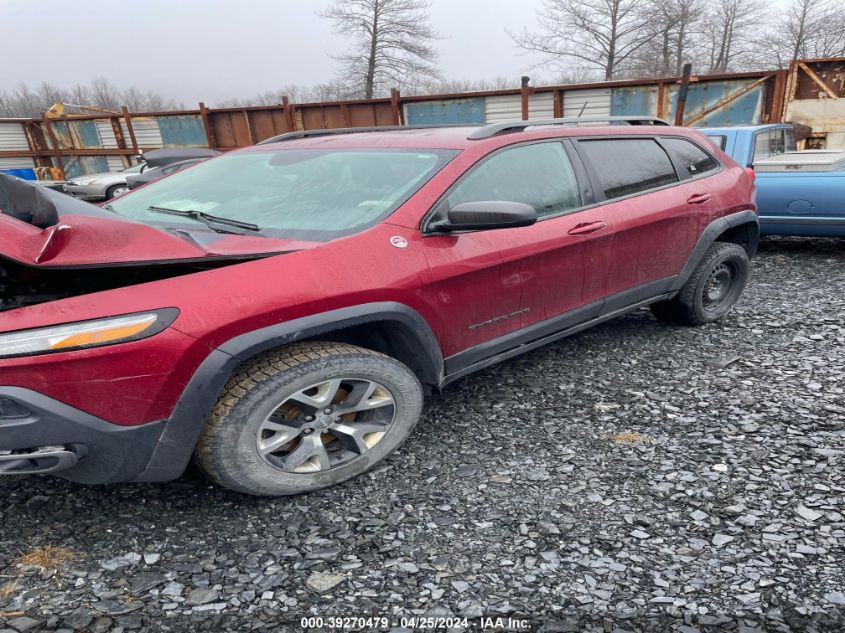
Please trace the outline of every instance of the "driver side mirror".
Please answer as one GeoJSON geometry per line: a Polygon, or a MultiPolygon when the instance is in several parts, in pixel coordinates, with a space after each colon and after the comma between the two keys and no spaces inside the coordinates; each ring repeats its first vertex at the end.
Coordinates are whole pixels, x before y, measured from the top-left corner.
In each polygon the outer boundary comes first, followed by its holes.
{"type": "Polygon", "coordinates": [[[448,220],[438,225],[438,229],[446,231],[479,230],[522,227],[534,224],[538,218],[536,210],[528,204],[508,201],[476,201],[461,203],[450,209],[447,214],[448,220]]]}

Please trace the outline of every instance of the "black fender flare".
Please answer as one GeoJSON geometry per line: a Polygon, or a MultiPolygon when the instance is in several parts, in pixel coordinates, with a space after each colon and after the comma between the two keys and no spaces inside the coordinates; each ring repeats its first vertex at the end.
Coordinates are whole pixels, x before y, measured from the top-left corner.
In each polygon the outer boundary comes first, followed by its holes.
{"type": "Polygon", "coordinates": [[[756,229],[751,236],[750,240],[746,247],[749,257],[753,256],[756,252],[759,241],[759,223],[758,214],[752,208],[721,217],[711,222],[702,232],[682,271],[676,278],[670,288],[670,292],[676,292],[682,288],[687,281],[707,250],[713,245],[719,236],[732,228],[744,225],[753,224],[756,229]]]}
{"type": "Polygon", "coordinates": [[[187,385],[165,426],[146,468],[134,481],[139,482],[167,481],[177,478],[184,472],[206,420],[225,385],[237,367],[258,354],[290,343],[319,336],[353,326],[370,323],[390,323],[401,328],[416,344],[417,357],[421,364],[423,382],[438,385],[442,382],[444,367],[441,349],[429,324],[416,310],[397,302],[374,302],[325,312],[277,324],[242,334],[225,342],[211,352],[200,365],[187,385]]]}

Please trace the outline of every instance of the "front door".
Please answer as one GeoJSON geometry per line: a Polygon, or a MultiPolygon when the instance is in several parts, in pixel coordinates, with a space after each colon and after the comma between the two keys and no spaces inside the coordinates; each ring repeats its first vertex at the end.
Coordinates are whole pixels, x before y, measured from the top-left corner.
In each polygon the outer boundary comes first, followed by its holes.
{"type": "Polygon", "coordinates": [[[603,295],[610,244],[603,236],[610,233],[610,225],[602,220],[602,211],[596,208],[575,212],[585,205],[585,194],[562,141],[557,139],[522,144],[502,149],[483,159],[460,179],[439,205],[438,216],[461,202],[509,201],[529,204],[538,212],[539,223],[528,227],[467,232],[426,237],[422,240],[434,281],[426,291],[430,301],[437,303],[439,312],[452,320],[454,333],[444,346],[448,373],[562,328],[555,318],[594,302],[589,316],[578,312],[578,320],[585,320],[598,312],[603,295]]]}

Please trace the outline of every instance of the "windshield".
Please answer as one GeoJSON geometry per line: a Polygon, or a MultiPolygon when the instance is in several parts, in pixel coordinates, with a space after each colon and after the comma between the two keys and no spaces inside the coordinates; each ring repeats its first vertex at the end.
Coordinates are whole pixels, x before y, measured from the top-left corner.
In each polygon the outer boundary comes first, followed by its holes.
{"type": "Polygon", "coordinates": [[[122,169],[123,173],[140,173],[146,165],[144,163],[140,163],[123,170],[122,169]]]}
{"type": "Polygon", "coordinates": [[[149,207],[162,207],[179,211],[193,211],[258,225],[262,235],[317,241],[326,241],[362,230],[392,213],[458,152],[445,150],[346,149],[342,150],[291,149],[234,153],[206,161],[114,200],[110,207],[117,213],[145,223],[195,229],[200,225],[196,219],[162,215],[149,207]]]}

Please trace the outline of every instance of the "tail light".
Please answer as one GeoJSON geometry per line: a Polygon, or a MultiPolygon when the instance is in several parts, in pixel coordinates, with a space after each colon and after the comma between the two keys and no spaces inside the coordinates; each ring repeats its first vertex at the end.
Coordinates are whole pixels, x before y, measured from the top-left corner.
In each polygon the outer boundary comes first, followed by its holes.
{"type": "Polygon", "coordinates": [[[756,174],[753,168],[751,167],[746,167],[746,171],[750,176],[753,184],[756,180],[756,174]]]}

